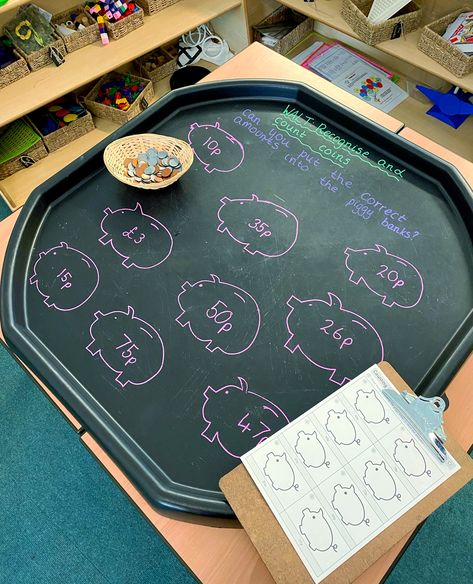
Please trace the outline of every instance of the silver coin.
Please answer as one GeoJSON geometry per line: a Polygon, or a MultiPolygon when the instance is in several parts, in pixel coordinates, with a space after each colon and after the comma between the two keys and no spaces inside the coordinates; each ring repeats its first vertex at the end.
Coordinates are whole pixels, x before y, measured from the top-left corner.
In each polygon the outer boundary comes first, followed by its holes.
{"type": "Polygon", "coordinates": [[[159,159],[163,159],[168,157],[168,153],[165,151],[159,151],[158,153],[158,157],[159,159]]]}
{"type": "Polygon", "coordinates": [[[181,166],[181,165],[180,161],[176,158],[174,157],[172,157],[168,159],[168,163],[170,167],[175,168],[177,168],[181,166]]]}
{"type": "Polygon", "coordinates": [[[149,175],[153,174],[153,173],[155,170],[155,166],[150,164],[143,172],[149,175]]]}

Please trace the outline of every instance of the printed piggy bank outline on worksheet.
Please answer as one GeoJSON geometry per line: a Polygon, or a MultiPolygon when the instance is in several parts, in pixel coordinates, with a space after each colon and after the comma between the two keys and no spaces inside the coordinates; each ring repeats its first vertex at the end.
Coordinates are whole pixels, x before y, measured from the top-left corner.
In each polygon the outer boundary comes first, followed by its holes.
{"type": "Polygon", "coordinates": [[[336,443],[340,445],[350,445],[355,443],[359,445],[361,440],[357,438],[355,426],[354,426],[345,409],[339,412],[332,409],[328,413],[327,420],[325,426],[326,430],[330,433],[336,443]]]}
{"type": "Polygon", "coordinates": [[[270,201],[260,199],[258,195],[254,194],[249,198],[240,198],[232,199],[224,196],[220,201],[222,204],[217,213],[219,221],[217,232],[226,233],[237,243],[243,246],[243,251],[247,252],[252,255],[258,254],[270,258],[279,257],[289,252],[297,241],[299,229],[299,225],[297,217],[286,209],[270,201]]]}
{"type": "Polygon", "coordinates": [[[366,391],[359,389],[356,395],[355,407],[360,413],[365,421],[366,422],[372,424],[378,424],[384,421],[389,422],[389,418],[386,417],[386,413],[383,404],[377,396],[375,390],[366,391]]]}
{"type": "Polygon", "coordinates": [[[33,267],[33,273],[29,280],[31,285],[35,285],[40,295],[44,297],[44,304],[49,308],[54,308],[59,311],[71,311],[80,307],[88,301],[95,292],[99,284],[99,272],[96,264],[91,258],[82,252],[70,246],[65,242],[60,242],[60,244],[40,253],[33,267]]]}
{"type": "Polygon", "coordinates": [[[331,528],[324,516],[323,510],[320,508],[317,510],[310,510],[309,508],[305,508],[302,513],[301,522],[299,526],[299,530],[306,540],[310,548],[314,551],[326,552],[330,549],[337,550],[338,545],[333,543],[333,533],[331,528]]]}
{"type": "Polygon", "coordinates": [[[365,508],[362,501],[357,493],[353,484],[347,487],[340,484],[337,484],[334,489],[334,493],[331,504],[339,515],[343,523],[347,525],[357,526],[363,523],[369,526],[370,520],[366,516],[365,508]]]}
{"type": "Polygon", "coordinates": [[[101,222],[101,229],[104,235],[98,239],[102,245],[110,244],[114,251],[124,259],[122,265],[127,268],[133,267],[145,270],[157,267],[161,264],[170,256],[173,246],[173,238],[168,229],[159,221],[153,217],[144,213],[140,204],[137,202],[135,208],[121,208],[114,211],[109,208],[104,209],[104,217],[101,222]]]}
{"type": "Polygon", "coordinates": [[[302,460],[305,466],[309,467],[318,468],[324,465],[328,468],[331,462],[326,460],[326,452],[322,443],[319,439],[315,430],[311,434],[303,431],[299,431],[297,441],[295,445],[295,450],[302,460]]]}
{"type": "Polygon", "coordinates": [[[225,173],[231,172],[237,169],[243,162],[245,155],[243,144],[228,132],[221,128],[220,124],[218,121],[213,124],[200,124],[196,122],[191,124],[188,136],[188,141],[192,148],[196,157],[202,164],[207,173],[211,173],[214,171],[225,173]]]}
{"type": "Polygon", "coordinates": [[[259,307],[253,296],[238,286],[222,281],[216,274],[211,274],[209,280],[201,280],[191,284],[188,280],[181,286],[182,290],[177,297],[178,304],[182,312],[176,319],[182,328],[188,327],[192,335],[199,341],[205,343],[206,349],[211,352],[218,350],[227,355],[239,355],[248,350],[253,344],[259,332],[261,324],[261,316],[259,307]]]}
{"type": "Polygon", "coordinates": [[[286,303],[290,309],[286,319],[286,326],[289,336],[284,347],[293,354],[297,349],[312,364],[331,373],[329,380],[338,385],[342,385],[373,364],[384,359],[384,346],[380,336],[372,324],[358,314],[344,308],[340,299],[333,292],[328,292],[328,301],[317,299],[301,300],[293,295],[286,303]]]}
{"type": "Polygon", "coordinates": [[[397,491],[396,483],[390,471],[388,470],[384,461],[378,464],[368,460],[365,464],[365,472],[363,478],[364,483],[368,486],[375,498],[379,500],[390,500],[395,497],[400,500],[402,496],[397,491]]]}
{"type": "Polygon", "coordinates": [[[375,244],[374,248],[369,248],[356,250],[348,247],[345,251],[345,264],[350,274],[348,280],[358,286],[362,282],[371,292],[382,298],[382,304],[388,307],[396,306],[407,309],[414,308],[421,300],[424,290],[423,278],[417,268],[410,262],[387,251],[385,247],[379,244],[375,244]]]}
{"type": "Polygon", "coordinates": [[[239,383],[226,385],[216,389],[209,385],[204,392],[204,400],[201,413],[206,426],[200,435],[212,443],[216,440],[221,448],[232,457],[239,458],[250,449],[266,440],[269,436],[289,423],[288,417],[277,405],[260,395],[249,390],[247,381],[243,377],[238,377],[239,383]]]}
{"type": "Polygon", "coordinates": [[[431,471],[427,469],[427,463],[422,453],[415,444],[414,439],[407,441],[406,442],[399,438],[395,440],[395,449],[393,455],[394,459],[401,467],[404,473],[409,476],[419,477],[425,473],[429,476],[431,475],[431,471]]]}
{"type": "Polygon", "coordinates": [[[267,455],[265,465],[263,471],[266,476],[269,480],[273,489],[275,490],[288,491],[293,488],[297,491],[299,486],[296,482],[294,470],[289,462],[288,462],[286,453],[278,454],[270,451],[267,455]]]}
{"type": "Polygon", "coordinates": [[[159,374],[163,367],[165,355],[163,341],[155,328],[145,321],[135,316],[134,309],[129,305],[126,312],[117,310],[106,313],[99,311],[95,312],[93,321],[89,330],[91,341],[86,348],[91,355],[99,357],[107,367],[117,374],[115,380],[121,387],[125,387],[128,383],[132,385],[142,385],[147,383],[159,374]]]}

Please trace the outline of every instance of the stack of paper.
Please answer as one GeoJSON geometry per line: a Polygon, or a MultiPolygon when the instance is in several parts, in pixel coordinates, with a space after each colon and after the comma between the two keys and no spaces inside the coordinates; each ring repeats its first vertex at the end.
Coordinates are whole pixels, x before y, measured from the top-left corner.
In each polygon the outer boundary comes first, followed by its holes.
{"type": "Polygon", "coordinates": [[[378,24],[387,20],[398,12],[410,2],[410,0],[374,0],[370,11],[368,16],[368,20],[374,24],[378,24]]]}

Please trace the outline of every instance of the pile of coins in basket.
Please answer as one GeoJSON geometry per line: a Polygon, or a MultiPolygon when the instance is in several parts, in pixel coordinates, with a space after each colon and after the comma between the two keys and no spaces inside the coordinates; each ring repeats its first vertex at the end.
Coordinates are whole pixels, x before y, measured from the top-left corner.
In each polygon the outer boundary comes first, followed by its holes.
{"type": "Polygon", "coordinates": [[[124,163],[126,176],[133,177],[136,182],[141,182],[146,184],[162,182],[174,176],[181,171],[182,167],[180,160],[174,156],[171,156],[167,151],[151,148],[146,151],[138,154],[136,158],[125,158],[124,163]]]}

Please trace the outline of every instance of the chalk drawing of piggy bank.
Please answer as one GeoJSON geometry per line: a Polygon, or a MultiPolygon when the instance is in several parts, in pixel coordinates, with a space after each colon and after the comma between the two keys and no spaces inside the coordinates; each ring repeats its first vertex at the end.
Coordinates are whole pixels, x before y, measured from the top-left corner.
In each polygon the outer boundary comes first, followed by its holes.
{"type": "Polygon", "coordinates": [[[345,264],[349,272],[349,281],[356,285],[363,284],[374,294],[382,298],[382,304],[388,307],[396,306],[404,309],[414,308],[421,301],[424,291],[424,284],[422,276],[416,267],[406,260],[387,251],[383,245],[375,244],[374,248],[369,248],[356,250],[351,248],[345,250],[345,264]]]}
{"type": "Polygon", "coordinates": [[[327,420],[325,424],[325,428],[331,435],[337,444],[342,445],[360,444],[360,439],[357,438],[355,426],[347,414],[346,410],[338,411],[331,409],[328,413],[327,420]]]}
{"type": "Polygon", "coordinates": [[[338,385],[342,385],[375,363],[384,360],[384,346],[380,336],[372,324],[358,314],[344,308],[340,299],[334,293],[328,292],[328,301],[320,299],[301,300],[292,295],[286,303],[290,309],[285,322],[289,336],[284,346],[292,353],[298,351],[312,364],[331,373],[329,380],[338,385]]]}
{"type": "Polygon", "coordinates": [[[386,412],[383,404],[377,396],[375,390],[366,391],[359,389],[356,395],[355,407],[361,414],[365,422],[372,424],[378,424],[384,421],[389,422],[389,418],[386,417],[386,412]]]}
{"type": "Polygon", "coordinates": [[[252,255],[258,254],[270,258],[279,257],[291,250],[297,240],[299,227],[298,220],[290,211],[272,202],[261,199],[254,193],[250,198],[242,198],[232,199],[224,196],[221,200],[222,204],[217,213],[219,224],[216,230],[222,233],[226,233],[237,243],[243,246],[242,250],[252,255]]]}
{"type": "Polygon", "coordinates": [[[370,520],[366,516],[365,509],[362,501],[358,495],[353,484],[347,487],[340,484],[337,484],[334,489],[334,492],[332,500],[332,505],[339,515],[344,524],[348,525],[357,526],[363,523],[369,526],[370,520]]]}
{"type": "Polygon", "coordinates": [[[202,417],[206,425],[201,435],[213,444],[216,439],[222,449],[231,456],[238,458],[255,446],[286,425],[289,421],[285,413],[274,403],[254,392],[249,390],[247,381],[240,376],[237,384],[229,384],[216,389],[209,385],[204,392],[204,402],[202,408],[202,417]]]}
{"type": "Polygon", "coordinates": [[[305,508],[302,515],[301,522],[299,526],[299,530],[306,540],[310,548],[314,551],[324,552],[330,549],[337,550],[338,545],[333,543],[333,533],[331,528],[324,516],[323,510],[320,508],[317,510],[310,510],[309,508],[305,508]]]}
{"type": "Polygon", "coordinates": [[[124,258],[122,265],[126,268],[150,269],[159,266],[170,256],[173,246],[173,239],[170,232],[163,224],[153,217],[144,213],[140,204],[136,203],[135,208],[122,208],[114,211],[109,208],[104,209],[104,217],[101,222],[101,229],[104,234],[99,240],[102,245],[110,244],[116,254],[124,258]]]}
{"type": "Polygon", "coordinates": [[[322,443],[317,436],[317,432],[307,433],[303,431],[299,431],[297,441],[295,445],[295,450],[302,460],[305,466],[309,467],[318,468],[323,465],[330,466],[330,461],[326,461],[326,452],[322,443]]]}
{"type": "Polygon", "coordinates": [[[188,141],[192,147],[196,157],[202,164],[207,173],[211,173],[214,171],[226,173],[236,170],[243,162],[245,155],[243,144],[228,132],[222,129],[218,121],[213,124],[203,124],[193,123],[188,134],[188,141]]]}
{"type": "Polygon", "coordinates": [[[94,314],[95,319],[90,326],[89,332],[91,340],[86,349],[92,356],[98,356],[109,369],[116,373],[115,381],[123,388],[128,384],[135,385],[142,385],[147,383],[158,375],[163,368],[165,355],[163,342],[157,330],[147,322],[137,317],[132,307],[128,306],[126,311],[117,310],[106,313],[98,311],[94,314]]]}
{"type": "Polygon", "coordinates": [[[422,476],[424,473],[431,477],[431,471],[427,469],[426,461],[422,453],[415,444],[414,439],[407,441],[406,442],[399,438],[395,442],[394,459],[399,464],[406,475],[417,477],[422,476]]]}
{"type": "Polygon", "coordinates": [[[269,480],[274,490],[288,491],[293,488],[297,491],[299,486],[296,482],[294,470],[289,462],[288,462],[286,453],[278,454],[270,451],[267,455],[266,462],[263,471],[266,476],[269,480]]]}
{"type": "Polygon", "coordinates": [[[59,311],[72,311],[84,305],[93,295],[99,285],[99,271],[94,261],[84,253],[70,246],[65,241],[60,244],[40,253],[38,258],[33,267],[33,273],[29,280],[31,285],[35,285],[40,295],[44,297],[44,304],[49,308],[54,308],[59,311]]]}
{"type": "Polygon", "coordinates": [[[259,306],[253,296],[238,286],[222,281],[216,274],[211,274],[209,279],[201,280],[192,284],[187,281],[181,286],[182,290],[178,296],[177,301],[181,311],[176,321],[183,328],[187,327],[193,336],[199,341],[205,344],[206,349],[211,352],[218,350],[227,355],[238,355],[248,350],[253,344],[260,330],[261,318],[259,306]]]}
{"type": "Polygon", "coordinates": [[[390,471],[388,470],[384,461],[378,464],[368,460],[365,464],[365,472],[363,478],[363,480],[369,488],[376,499],[389,501],[395,497],[400,500],[402,496],[397,491],[396,483],[390,471]]]}

